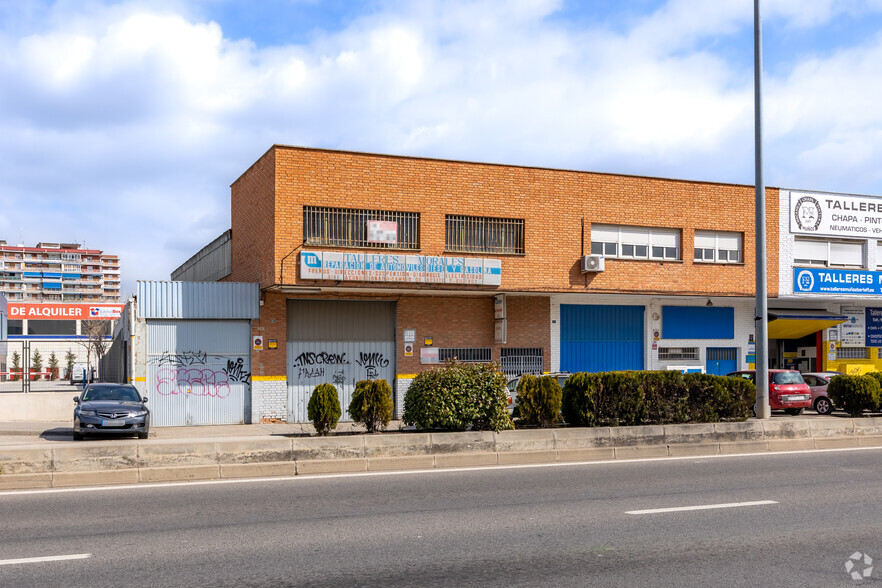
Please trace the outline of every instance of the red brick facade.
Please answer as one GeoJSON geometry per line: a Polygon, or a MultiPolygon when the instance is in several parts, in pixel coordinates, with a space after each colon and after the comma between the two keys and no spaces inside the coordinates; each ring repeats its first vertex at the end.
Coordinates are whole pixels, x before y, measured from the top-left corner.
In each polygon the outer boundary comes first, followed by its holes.
{"type": "MultiPolygon", "coordinates": [[[[754,291],[754,187],[583,172],[274,146],[232,184],[232,272],[228,281],[260,281],[262,289],[321,287],[332,292],[319,294],[350,299],[367,295],[397,300],[398,373],[420,372],[418,346],[413,357],[403,357],[402,329],[416,328],[418,340],[431,335],[438,347],[493,347],[496,360],[500,346],[494,344],[493,293],[508,292],[509,331],[506,347],[544,347],[546,370],[550,355],[549,296],[554,293],[640,294],[702,296],[752,296],[754,291]],[[445,214],[525,219],[524,255],[477,254],[473,256],[502,259],[501,287],[451,285],[313,281],[299,278],[299,251],[304,240],[303,209],[305,205],[418,212],[420,216],[420,241],[418,255],[445,255],[445,214]],[[579,265],[581,255],[589,253],[592,223],[680,229],[681,260],[673,261],[608,259],[603,273],[582,274],[579,265]],[[743,233],[743,264],[712,264],[692,262],[695,229],[734,231],[743,233]]],[[[252,368],[255,376],[285,376],[286,299],[295,295],[265,290],[260,320],[255,322],[254,333],[279,342],[279,350],[256,353],[252,368]]],[[[768,296],[777,296],[778,272],[778,189],[767,189],[768,296]]],[[[308,246],[312,250],[345,250],[308,246]]]]}

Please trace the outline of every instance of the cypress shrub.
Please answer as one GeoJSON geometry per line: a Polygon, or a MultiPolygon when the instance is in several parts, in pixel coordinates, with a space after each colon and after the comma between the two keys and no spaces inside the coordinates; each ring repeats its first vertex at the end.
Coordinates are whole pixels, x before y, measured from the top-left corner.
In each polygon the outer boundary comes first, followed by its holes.
{"type": "Polygon", "coordinates": [[[879,409],[882,398],[878,377],[871,375],[858,376],[844,375],[839,375],[831,379],[827,389],[828,395],[836,406],[842,407],[853,417],[858,417],[865,411],[875,411],[879,409]]]}
{"type": "Polygon", "coordinates": [[[364,380],[357,382],[348,410],[349,414],[353,421],[364,424],[369,434],[381,429],[385,429],[393,415],[393,404],[391,387],[385,379],[378,380],[364,380]]]}
{"type": "Polygon", "coordinates": [[[601,393],[603,385],[599,374],[595,373],[579,372],[570,376],[565,383],[562,392],[562,415],[567,424],[574,426],[585,426],[590,427],[597,426],[596,412],[597,398],[601,393]]]}
{"type": "Polygon", "coordinates": [[[326,383],[316,386],[310,398],[308,405],[308,417],[312,422],[318,435],[323,436],[329,434],[331,429],[335,429],[342,413],[337,390],[332,384],[326,383]]]}
{"type": "Polygon", "coordinates": [[[408,425],[414,425],[421,429],[462,430],[469,428],[476,430],[490,429],[495,431],[514,428],[507,410],[506,378],[494,364],[461,364],[454,361],[443,367],[432,369],[418,374],[406,391],[403,421],[408,425]]]}
{"type": "Polygon", "coordinates": [[[520,420],[526,424],[538,425],[542,427],[549,427],[560,420],[562,399],[562,389],[556,378],[551,376],[536,377],[529,375],[523,375],[518,386],[518,405],[520,420]]]}

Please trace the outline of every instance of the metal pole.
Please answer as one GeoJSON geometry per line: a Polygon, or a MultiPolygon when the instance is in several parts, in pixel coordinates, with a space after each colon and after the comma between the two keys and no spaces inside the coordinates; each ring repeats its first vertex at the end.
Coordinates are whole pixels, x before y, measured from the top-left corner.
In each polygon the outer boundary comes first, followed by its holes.
{"type": "Polygon", "coordinates": [[[767,261],[766,244],[765,188],[763,174],[762,139],[762,50],[760,0],[754,0],[755,100],[755,197],[756,269],[756,313],[755,317],[756,379],[757,396],[756,401],[756,416],[760,419],[770,419],[768,357],[767,351],[768,341],[768,320],[766,266],[767,261]]]}

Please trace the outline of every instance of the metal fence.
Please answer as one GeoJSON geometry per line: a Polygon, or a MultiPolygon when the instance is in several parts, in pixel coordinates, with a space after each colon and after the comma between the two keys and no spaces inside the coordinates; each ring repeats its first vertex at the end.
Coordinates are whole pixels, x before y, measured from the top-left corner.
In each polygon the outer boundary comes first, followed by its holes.
{"type": "Polygon", "coordinates": [[[537,374],[542,373],[544,365],[542,348],[503,348],[501,351],[500,363],[503,372],[510,376],[514,376],[524,374],[537,374]]]}
{"type": "MultiPolygon", "coordinates": [[[[24,340],[8,341],[8,354],[5,360],[5,367],[0,370],[0,393],[43,392],[59,392],[70,391],[74,394],[82,388],[81,383],[71,384],[68,366],[68,352],[72,355],[75,363],[85,362],[84,351],[75,344],[68,343],[35,342],[24,340]]],[[[93,366],[98,364],[93,358],[93,366]]]]}

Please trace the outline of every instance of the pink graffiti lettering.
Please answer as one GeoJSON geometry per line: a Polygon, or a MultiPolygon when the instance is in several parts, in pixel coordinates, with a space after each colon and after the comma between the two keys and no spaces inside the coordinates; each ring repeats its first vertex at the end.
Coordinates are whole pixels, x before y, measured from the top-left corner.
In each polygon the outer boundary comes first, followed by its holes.
{"type": "Polygon", "coordinates": [[[225,398],[231,393],[228,377],[226,373],[209,369],[187,368],[175,369],[164,368],[157,373],[156,391],[162,395],[191,394],[197,396],[205,396],[221,398],[225,398]]]}

